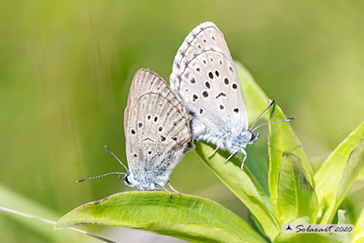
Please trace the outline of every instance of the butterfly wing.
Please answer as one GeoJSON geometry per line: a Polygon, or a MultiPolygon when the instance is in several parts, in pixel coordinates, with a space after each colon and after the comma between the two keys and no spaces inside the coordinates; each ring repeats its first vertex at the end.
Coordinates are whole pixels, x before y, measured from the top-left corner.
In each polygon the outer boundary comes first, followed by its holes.
{"type": "Polygon", "coordinates": [[[245,105],[241,91],[238,74],[234,63],[222,33],[212,22],[206,22],[196,27],[186,38],[176,54],[170,79],[171,81],[171,88],[179,97],[186,107],[194,116],[193,120],[196,127],[191,127],[195,139],[204,139],[213,142],[218,139],[229,134],[236,135],[248,129],[248,123],[245,105]]]}
{"type": "Polygon", "coordinates": [[[175,107],[183,112],[184,112],[184,108],[182,104],[177,100],[175,95],[170,89],[165,81],[157,74],[153,72],[146,69],[140,69],[134,76],[130,89],[126,109],[124,113],[124,127],[127,127],[129,119],[126,119],[128,114],[130,113],[129,109],[134,107],[137,102],[138,102],[141,95],[148,93],[157,93],[164,97],[172,102],[175,107]]]}
{"type": "Polygon", "coordinates": [[[124,117],[125,122],[124,125],[126,140],[126,147],[129,170],[133,173],[136,180],[146,184],[150,183],[163,184],[167,181],[170,174],[173,168],[178,162],[178,160],[187,144],[191,140],[187,117],[182,105],[163,79],[156,74],[148,70],[141,69],[134,76],[129,95],[128,102],[124,117]]]}

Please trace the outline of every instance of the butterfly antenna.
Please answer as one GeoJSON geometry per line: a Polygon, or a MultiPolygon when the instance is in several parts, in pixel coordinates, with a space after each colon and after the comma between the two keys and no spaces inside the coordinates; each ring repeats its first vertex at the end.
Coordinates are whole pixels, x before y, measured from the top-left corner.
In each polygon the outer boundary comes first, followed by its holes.
{"type": "MultiPolygon", "coordinates": [[[[275,102],[275,99],[273,99],[271,103],[266,107],[256,119],[252,125],[251,128],[252,130],[255,124],[258,120],[265,112],[265,111],[271,107],[275,102]]],[[[253,130],[254,131],[256,128],[253,130]]]]}
{"type": "Polygon", "coordinates": [[[87,178],[75,181],[78,183],[81,182],[88,180],[95,179],[110,175],[115,174],[126,175],[126,173],[122,172],[111,172],[101,175],[87,178]]]}
{"type": "Polygon", "coordinates": [[[110,150],[109,149],[106,144],[105,146],[104,146],[107,152],[108,152],[115,157],[115,158],[126,170],[127,172],[128,170],[128,169],[118,157],[110,150]]]}
{"type": "Polygon", "coordinates": [[[268,122],[261,124],[252,130],[253,131],[254,131],[262,126],[269,124],[284,122],[288,122],[296,119],[296,117],[292,117],[294,118],[290,118],[282,120],[276,121],[268,122]]]}

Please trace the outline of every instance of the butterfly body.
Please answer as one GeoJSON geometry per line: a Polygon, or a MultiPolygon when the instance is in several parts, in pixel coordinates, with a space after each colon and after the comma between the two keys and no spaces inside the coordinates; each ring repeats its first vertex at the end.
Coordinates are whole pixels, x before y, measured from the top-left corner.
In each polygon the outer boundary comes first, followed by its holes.
{"type": "Polygon", "coordinates": [[[196,140],[199,141],[201,140],[215,144],[221,143],[220,148],[224,149],[233,150],[232,148],[240,147],[245,148],[248,144],[252,144],[259,138],[259,134],[257,135],[250,129],[248,129],[239,133],[237,132],[234,133],[232,128],[228,126],[226,128],[220,129],[218,131],[210,129],[210,127],[205,125],[196,118],[191,120],[190,124],[191,132],[196,140]]]}

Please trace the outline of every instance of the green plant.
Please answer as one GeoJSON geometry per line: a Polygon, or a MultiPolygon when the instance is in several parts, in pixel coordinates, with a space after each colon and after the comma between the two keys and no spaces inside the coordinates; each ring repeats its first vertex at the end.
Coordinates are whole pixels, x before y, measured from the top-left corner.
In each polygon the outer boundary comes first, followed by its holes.
{"type": "MultiPolygon", "coordinates": [[[[248,170],[244,171],[231,162],[224,164],[225,158],[217,153],[211,158],[206,158],[214,149],[204,143],[197,143],[196,148],[199,155],[218,177],[246,206],[250,211],[256,224],[261,232],[256,231],[236,215],[220,205],[209,200],[189,195],[175,196],[170,200],[166,192],[128,192],[115,194],[103,199],[82,205],[62,217],[56,224],[57,229],[83,224],[95,224],[119,226],[149,230],[162,234],[173,236],[195,242],[268,242],[260,233],[264,234],[273,242],[306,242],[310,240],[317,242],[340,242],[344,239],[328,234],[280,234],[281,224],[297,223],[325,224],[332,223],[341,203],[364,163],[364,122],[349,135],[329,156],[315,175],[300,143],[288,123],[270,124],[268,145],[270,165],[269,172],[269,189],[270,195],[266,195],[259,182],[248,170]]],[[[268,98],[253,80],[250,74],[242,65],[238,65],[242,88],[249,110],[260,111],[267,105],[268,98]]],[[[354,242],[364,241],[363,230],[364,212],[357,220],[354,242]]],[[[269,115],[269,121],[281,120],[286,118],[279,106],[274,106],[269,115]]]]}
{"type": "MultiPolygon", "coordinates": [[[[238,166],[231,162],[224,164],[225,158],[216,152],[210,159],[206,157],[212,153],[213,148],[203,143],[196,143],[196,149],[199,155],[217,176],[245,205],[249,209],[256,226],[255,229],[226,208],[210,200],[190,195],[183,194],[180,198],[176,193],[171,199],[166,192],[126,192],[114,194],[103,199],[81,205],[65,215],[56,223],[55,228],[62,229],[84,224],[94,224],[126,227],[154,231],[160,234],[172,236],[194,242],[306,242],[364,242],[364,209],[358,217],[345,218],[344,213],[338,209],[349,189],[357,177],[364,163],[364,121],[332,152],[332,153],[323,163],[319,170],[314,174],[310,163],[300,143],[288,123],[273,124],[269,126],[268,144],[269,160],[269,194],[264,190],[260,179],[262,175],[252,174],[247,168],[244,172],[238,166]],[[285,234],[280,232],[282,224],[328,224],[337,222],[353,223],[355,227],[355,232],[347,237],[335,234],[285,234]]],[[[237,64],[244,96],[250,117],[254,117],[265,107],[269,99],[254,81],[249,73],[242,65],[237,64]]],[[[271,110],[268,117],[269,121],[281,120],[286,118],[281,109],[276,104],[271,110]]]]}

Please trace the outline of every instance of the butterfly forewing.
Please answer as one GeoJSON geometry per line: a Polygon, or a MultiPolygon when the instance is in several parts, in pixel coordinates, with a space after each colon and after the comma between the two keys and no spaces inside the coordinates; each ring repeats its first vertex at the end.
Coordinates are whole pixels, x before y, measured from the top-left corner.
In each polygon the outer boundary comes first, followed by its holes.
{"type": "Polygon", "coordinates": [[[247,116],[237,71],[225,41],[223,35],[213,23],[206,22],[196,27],[186,38],[176,55],[171,76],[171,87],[178,95],[189,111],[191,111],[194,115],[195,122],[202,124],[205,130],[201,130],[197,129],[194,134],[196,139],[203,135],[219,137],[230,134],[236,135],[248,129],[247,116]]]}
{"type": "Polygon", "coordinates": [[[165,182],[172,170],[190,139],[190,135],[187,117],[183,107],[163,79],[153,72],[146,70],[140,70],[134,77],[131,90],[129,95],[128,104],[125,114],[125,128],[127,157],[129,165],[129,169],[138,181],[150,181],[154,183],[165,182]]]}
{"type": "Polygon", "coordinates": [[[130,119],[126,119],[129,113],[129,109],[132,109],[138,101],[141,95],[148,93],[157,93],[171,101],[176,108],[180,110],[184,109],[182,103],[174,101],[176,98],[175,94],[172,92],[164,80],[157,74],[153,72],[146,69],[140,69],[135,75],[132,82],[129,93],[127,106],[124,115],[124,126],[126,127],[129,120],[130,119]]]}

